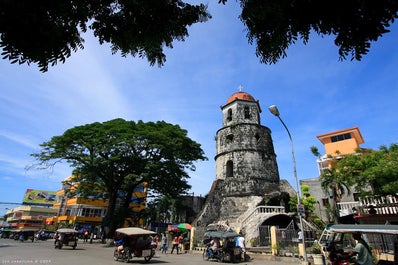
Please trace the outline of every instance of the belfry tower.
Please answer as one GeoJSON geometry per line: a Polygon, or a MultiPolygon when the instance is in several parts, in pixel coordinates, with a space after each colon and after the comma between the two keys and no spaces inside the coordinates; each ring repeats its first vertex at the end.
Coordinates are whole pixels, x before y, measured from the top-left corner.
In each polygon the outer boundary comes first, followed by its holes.
{"type": "Polygon", "coordinates": [[[222,116],[222,128],[216,132],[216,154],[215,158],[216,168],[216,178],[208,195],[204,208],[195,221],[198,228],[217,222],[222,222],[236,228],[240,226],[240,221],[245,214],[251,211],[264,201],[279,192],[279,174],[270,129],[260,124],[260,118],[261,108],[258,102],[248,93],[240,91],[228,97],[225,105],[221,106],[222,116]]]}

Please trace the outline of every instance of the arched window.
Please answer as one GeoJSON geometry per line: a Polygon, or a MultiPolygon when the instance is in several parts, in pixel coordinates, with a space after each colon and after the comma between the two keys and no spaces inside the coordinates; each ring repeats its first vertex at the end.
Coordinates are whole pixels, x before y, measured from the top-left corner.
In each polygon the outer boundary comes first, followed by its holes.
{"type": "Polygon", "coordinates": [[[232,109],[228,109],[227,118],[228,121],[231,121],[232,119],[232,109]]]}
{"type": "Polygon", "coordinates": [[[245,119],[250,119],[250,110],[248,106],[245,106],[244,109],[244,115],[245,119]]]}
{"type": "Polygon", "coordinates": [[[226,177],[228,178],[233,177],[233,163],[230,159],[228,162],[227,160],[226,167],[226,177]]]}

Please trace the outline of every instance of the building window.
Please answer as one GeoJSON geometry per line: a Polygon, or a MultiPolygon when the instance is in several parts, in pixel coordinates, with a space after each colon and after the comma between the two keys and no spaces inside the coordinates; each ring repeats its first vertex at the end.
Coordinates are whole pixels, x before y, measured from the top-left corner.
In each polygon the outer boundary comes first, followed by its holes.
{"type": "Polygon", "coordinates": [[[233,138],[234,138],[233,134],[230,134],[226,136],[226,139],[228,143],[229,143],[233,142],[233,138]]]}
{"type": "Polygon", "coordinates": [[[350,139],[351,139],[351,134],[349,133],[347,133],[345,134],[333,136],[331,138],[331,142],[336,142],[345,140],[350,139]]]}
{"type": "Polygon", "coordinates": [[[228,109],[227,116],[227,120],[230,121],[232,120],[232,109],[228,109]]]}
{"type": "Polygon", "coordinates": [[[329,204],[329,199],[327,198],[322,198],[322,206],[328,206],[329,204]]]}
{"type": "Polygon", "coordinates": [[[230,159],[228,162],[227,160],[226,169],[226,177],[228,178],[233,177],[233,163],[230,159]]]}
{"type": "Polygon", "coordinates": [[[250,110],[248,106],[245,106],[244,109],[244,115],[245,119],[250,119],[250,110]]]}

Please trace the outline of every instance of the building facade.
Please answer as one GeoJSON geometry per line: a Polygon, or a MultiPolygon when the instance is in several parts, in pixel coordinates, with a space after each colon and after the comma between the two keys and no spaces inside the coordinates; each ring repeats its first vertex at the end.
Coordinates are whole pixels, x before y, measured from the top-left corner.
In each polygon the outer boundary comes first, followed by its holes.
{"type": "Polygon", "coordinates": [[[22,205],[8,210],[6,213],[6,221],[12,230],[34,230],[36,231],[43,227],[44,222],[46,218],[54,216],[56,214],[56,210],[52,208],[48,207],[27,205],[22,205]]]}
{"type": "MultiPolygon", "coordinates": [[[[93,234],[95,238],[100,237],[103,233],[102,226],[103,218],[106,216],[108,207],[108,201],[104,199],[92,198],[85,198],[77,196],[69,197],[68,194],[65,194],[65,190],[69,190],[80,184],[78,182],[74,182],[74,176],[71,176],[62,182],[63,184],[62,189],[57,192],[57,200],[53,207],[57,213],[54,216],[46,219],[46,225],[47,227],[55,230],[61,227],[72,227],[82,232],[87,230],[88,232],[93,234]]],[[[146,185],[139,185],[134,191],[131,198],[130,207],[133,213],[140,213],[146,206],[147,189],[146,185]]],[[[132,224],[139,225],[143,224],[142,218],[136,216],[132,216],[125,220],[125,226],[128,226],[132,224]]],[[[120,208],[120,204],[116,206],[116,210],[120,208]]]]}
{"type": "MultiPolygon", "coordinates": [[[[330,212],[330,207],[333,203],[334,198],[332,192],[326,192],[321,188],[320,176],[324,170],[333,167],[333,161],[343,158],[344,156],[357,153],[357,149],[363,149],[360,145],[364,143],[364,140],[358,126],[349,128],[333,131],[316,136],[323,145],[325,153],[317,158],[317,162],[319,173],[318,177],[300,180],[300,185],[305,185],[309,187],[309,192],[317,201],[317,205],[315,205],[315,214],[321,218],[326,223],[333,221],[333,217],[330,212]]],[[[342,204],[355,201],[356,193],[351,193],[349,194],[346,192],[341,199],[342,204]]],[[[341,216],[353,214],[351,209],[350,211],[340,213],[341,216]]]]}

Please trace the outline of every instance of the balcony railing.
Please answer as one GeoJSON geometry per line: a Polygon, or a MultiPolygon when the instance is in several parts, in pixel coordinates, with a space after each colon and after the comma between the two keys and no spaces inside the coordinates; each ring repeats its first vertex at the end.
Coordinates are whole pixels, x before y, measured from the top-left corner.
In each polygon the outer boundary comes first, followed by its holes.
{"type": "Polygon", "coordinates": [[[352,214],[358,215],[373,214],[398,214],[398,197],[394,195],[390,195],[386,196],[367,196],[359,199],[359,201],[351,202],[344,202],[338,203],[338,205],[340,216],[344,216],[352,214]]]}

